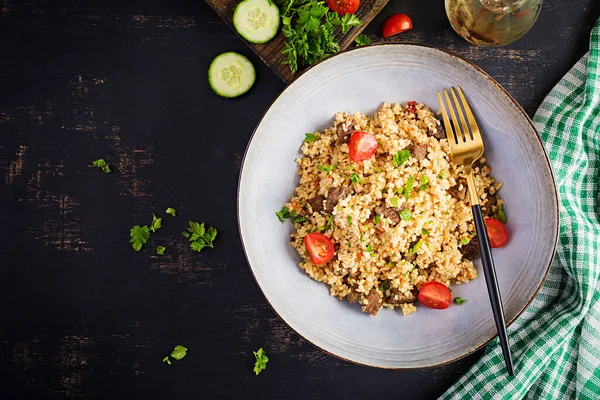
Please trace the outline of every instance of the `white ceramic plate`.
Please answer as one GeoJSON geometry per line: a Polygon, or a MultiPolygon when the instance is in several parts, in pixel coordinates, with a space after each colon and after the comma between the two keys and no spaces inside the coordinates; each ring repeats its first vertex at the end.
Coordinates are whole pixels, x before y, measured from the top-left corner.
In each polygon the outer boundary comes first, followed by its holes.
{"type": "Polygon", "coordinates": [[[354,362],[384,368],[423,368],[453,361],[478,349],[495,336],[496,332],[483,274],[476,261],[481,277],[467,285],[453,286],[453,295],[469,299],[463,306],[452,306],[442,311],[419,307],[417,313],[404,318],[398,310],[382,309],[376,317],[361,312],[359,306],[329,296],[327,285],[311,280],[297,265],[301,259],[289,243],[292,224],[279,222],[275,214],[291,196],[298,181],[296,158],[305,133],[322,130],[332,125],[333,115],[339,111],[374,113],[383,101],[404,103],[411,100],[423,102],[436,112],[440,108],[436,95],[438,90],[460,85],[469,99],[484,136],[486,156],[496,178],[505,184],[500,193],[506,203],[511,239],[507,246],[493,251],[507,321],[513,321],[533,298],[544,280],[554,254],[558,230],[558,202],[551,168],[540,140],[530,120],[518,105],[497,83],[475,66],[455,56],[433,48],[414,45],[379,45],[349,51],[328,59],[307,71],[287,87],[266,113],[256,130],[247,149],[240,178],[238,205],[239,227],[247,258],[257,282],[271,305],[283,320],[303,337],[325,351],[354,362]]]}

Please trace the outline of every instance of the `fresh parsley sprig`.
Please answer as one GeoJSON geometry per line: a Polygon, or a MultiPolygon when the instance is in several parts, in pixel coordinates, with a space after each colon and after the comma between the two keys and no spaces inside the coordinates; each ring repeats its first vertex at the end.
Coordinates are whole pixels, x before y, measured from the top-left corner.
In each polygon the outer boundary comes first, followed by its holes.
{"type": "Polygon", "coordinates": [[[257,375],[266,368],[269,359],[263,349],[264,348],[261,348],[257,350],[259,351],[253,352],[253,353],[256,359],[253,371],[257,375]]]}
{"type": "Polygon", "coordinates": [[[205,229],[205,224],[192,221],[189,221],[189,226],[186,231],[182,232],[182,235],[190,242],[190,246],[194,251],[201,252],[205,247],[214,248],[213,243],[217,235],[217,229],[211,226],[205,229]]]}
{"type": "Polygon", "coordinates": [[[370,38],[365,34],[359,34],[355,39],[355,45],[358,47],[368,45],[371,43],[370,38]]]}
{"type": "Polygon", "coordinates": [[[140,251],[144,244],[146,244],[148,240],[150,234],[148,226],[143,226],[135,225],[130,231],[130,243],[132,243],[132,246],[135,251],[140,251]]]}
{"type": "Polygon", "coordinates": [[[168,363],[166,364],[171,365],[171,361],[169,357],[171,357],[176,360],[180,360],[186,356],[188,348],[185,347],[181,345],[177,345],[171,353],[170,356],[167,356],[162,359],[162,361],[168,363]]]}

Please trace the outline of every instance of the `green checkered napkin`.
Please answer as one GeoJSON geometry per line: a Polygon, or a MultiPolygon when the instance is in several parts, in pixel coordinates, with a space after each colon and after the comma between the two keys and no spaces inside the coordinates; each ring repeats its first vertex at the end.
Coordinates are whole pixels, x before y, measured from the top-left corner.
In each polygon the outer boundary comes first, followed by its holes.
{"type": "Polygon", "coordinates": [[[509,334],[515,366],[515,377],[507,376],[500,347],[497,338],[489,344],[483,357],[452,387],[443,395],[443,399],[591,399],[600,399],[600,203],[599,199],[600,161],[600,19],[591,33],[590,52],[580,60],[547,96],[534,117],[534,122],[543,140],[550,157],[557,181],[560,207],[560,232],[556,258],[545,283],[533,302],[509,329],[509,334]]]}

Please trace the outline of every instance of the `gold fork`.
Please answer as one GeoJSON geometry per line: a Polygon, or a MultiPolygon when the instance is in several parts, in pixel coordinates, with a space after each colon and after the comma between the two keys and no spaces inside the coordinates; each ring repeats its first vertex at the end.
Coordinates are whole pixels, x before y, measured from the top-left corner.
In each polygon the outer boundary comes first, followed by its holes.
{"type": "Polygon", "coordinates": [[[454,128],[453,130],[441,93],[438,93],[445,128],[453,162],[464,167],[476,230],[479,242],[485,279],[500,343],[508,374],[513,377],[513,364],[507,335],[503,309],[487,232],[472,172],[472,164],[481,157],[484,150],[484,146],[480,131],[470,107],[460,87],[456,87],[461,101],[457,98],[454,88],[450,89],[453,102],[445,89],[444,94],[454,128]],[[468,122],[464,119],[463,109],[467,117],[468,122]],[[459,122],[459,118],[462,125],[462,130],[459,122]]]}

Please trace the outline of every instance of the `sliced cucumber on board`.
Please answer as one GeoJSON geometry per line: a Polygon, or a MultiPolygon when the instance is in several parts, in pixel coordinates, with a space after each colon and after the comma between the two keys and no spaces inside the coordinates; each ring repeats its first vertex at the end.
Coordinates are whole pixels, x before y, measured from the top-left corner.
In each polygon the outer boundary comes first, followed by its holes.
{"type": "Polygon", "coordinates": [[[233,17],[233,25],[237,32],[245,39],[250,42],[259,44],[267,42],[274,38],[278,31],[280,22],[280,15],[278,7],[270,0],[243,0],[236,6],[233,17]]]}
{"type": "Polygon", "coordinates": [[[244,56],[234,52],[226,52],[216,57],[211,63],[208,72],[209,83],[214,92],[220,96],[227,98],[237,97],[247,92],[254,84],[256,75],[254,65],[244,56]]]}

